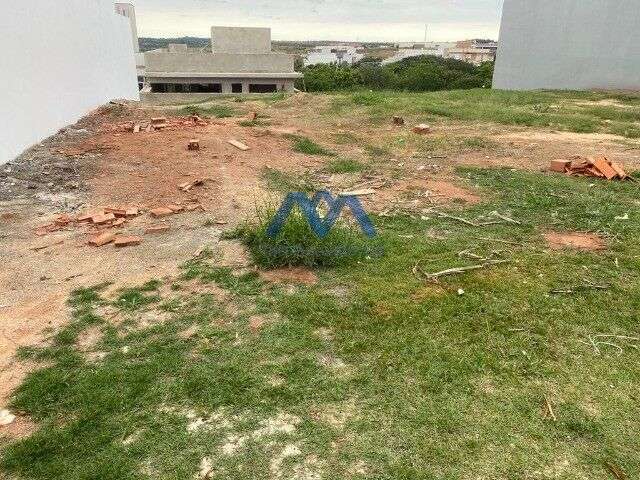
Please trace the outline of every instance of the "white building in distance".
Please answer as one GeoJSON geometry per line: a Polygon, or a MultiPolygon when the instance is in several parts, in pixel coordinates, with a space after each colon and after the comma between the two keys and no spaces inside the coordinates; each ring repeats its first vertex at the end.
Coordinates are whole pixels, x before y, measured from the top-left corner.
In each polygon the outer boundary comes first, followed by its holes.
{"type": "Polygon", "coordinates": [[[359,52],[357,48],[352,46],[336,45],[328,45],[324,46],[318,46],[308,54],[304,60],[304,66],[323,64],[352,65],[363,59],[365,55],[359,52]]]}

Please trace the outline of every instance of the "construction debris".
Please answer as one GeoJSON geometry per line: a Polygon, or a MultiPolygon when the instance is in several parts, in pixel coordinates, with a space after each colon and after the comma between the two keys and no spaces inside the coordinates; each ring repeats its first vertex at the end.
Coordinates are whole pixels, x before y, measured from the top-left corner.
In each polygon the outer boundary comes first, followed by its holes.
{"type": "Polygon", "coordinates": [[[432,132],[430,131],[432,131],[430,126],[425,124],[420,124],[416,126],[411,130],[416,134],[425,135],[432,132]]]}
{"type": "Polygon", "coordinates": [[[201,179],[197,179],[191,182],[186,182],[178,185],[178,187],[181,191],[185,192],[189,192],[193,187],[203,185],[205,182],[201,179]]]}
{"type": "Polygon", "coordinates": [[[114,243],[115,247],[121,248],[129,246],[136,246],[142,243],[142,238],[138,236],[120,236],[122,237],[117,237],[114,243]]]}
{"type": "Polygon", "coordinates": [[[251,148],[241,142],[238,141],[234,139],[231,139],[226,142],[237,148],[243,151],[246,151],[250,149],[251,148]]]}
{"type": "Polygon", "coordinates": [[[92,216],[91,220],[93,224],[100,225],[102,225],[111,222],[116,218],[114,214],[112,213],[105,213],[103,214],[99,214],[92,216]]]}
{"type": "Polygon", "coordinates": [[[188,145],[188,150],[191,151],[199,151],[200,149],[200,144],[198,139],[191,139],[188,145]]]}
{"type": "Polygon", "coordinates": [[[393,124],[397,126],[401,126],[405,125],[405,121],[403,117],[399,116],[393,116],[393,124]]]}
{"type": "Polygon", "coordinates": [[[153,209],[149,212],[152,216],[157,218],[171,215],[175,214],[173,210],[167,207],[159,207],[154,209],[153,209]]]}
{"type": "Polygon", "coordinates": [[[93,246],[99,247],[103,246],[112,242],[116,239],[116,234],[112,232],[104,232],[93,237],[89,240],[89,244],[93,246]]]}
{"type": "Polygon", "coordinates": [[[599,156],[593,160],[581,157],[577,157],[572,160],[552,160],[550,170],[554,172],[563,173],[570,175],[591,176],[589,177],[605,178],[608,180],[620,179],[619,180],[631,179],[624,170],[622,166],[609,160],[604,156],[599,156]]]}

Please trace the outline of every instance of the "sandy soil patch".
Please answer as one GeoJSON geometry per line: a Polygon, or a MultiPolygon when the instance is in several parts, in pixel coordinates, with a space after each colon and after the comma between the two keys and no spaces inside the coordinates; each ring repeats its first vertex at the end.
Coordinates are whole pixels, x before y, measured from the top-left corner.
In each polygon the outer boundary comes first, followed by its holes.
{"type": "Polygon", "coordinates": [[[571,249],[589,251],[598,251],[606,249],[607,246],[605,240],[601,237],[595,234],[575,232],[548,232],[543,235],[552,250],[571,249]]]}

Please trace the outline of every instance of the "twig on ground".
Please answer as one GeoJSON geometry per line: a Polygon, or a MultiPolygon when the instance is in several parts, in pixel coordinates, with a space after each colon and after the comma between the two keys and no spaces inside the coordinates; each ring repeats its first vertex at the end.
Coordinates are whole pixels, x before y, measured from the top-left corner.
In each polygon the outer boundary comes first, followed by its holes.
{"type": "Polygon", "coordinates": [[[491,215],[495,216],[500,219],[506,222],[518,225],[523,225],[518,221],[506,216],[501,214],[497,211],[493,211],[492,213],[491,211],[491,215]]]}
{"type": "Polygon", "coordinates": [[[522,223],[509,217],[503,215],[496,211],[491,212],[490,215],[497,217],[501,221],[492,221],[480,222],[468,220],[464,218],[451,215],[444,212],[439,211],[431,209],[429,211],[437,215],[441,218],[445,218],[457,221],[473,227],[481,227],[506,223],[510,223],[518,225],[522,223]]]}
{"type": "Polygon", "coordinates": [[[551,403],[547,397],[545,395],[544,402],[543,413],[545,418],[551,418],[554,422],[557,421],[557,418],[554,411],[551,403]]]}
{"type": "Polygon", "coordinates": [[[617,480],[627,480],[628,477],[622,469],[616,465],[611,463],[612,462],[605,462],[604,464],[605,466],[612,474],[616,479],[617,480]]]}
{"type": "MultiPolygon", "coordinates": [[[[598,339],[612,339],[630,342],[640,342],[640,337],[634,337],[621,335],[607,334],[588,335],[589,343],[580,340],[580,342],[593,347],[595,351],[596,355],[601,355],[600,345],[604,345],[613,347],[618,350],[618,356],[623,355],[624,350],[621,346],[609,341],[603,341],[598,339]]],[[[632,343],[627,343],[625,346],[631,347],[637,350],[639,346],[632,343]]]]}
{"type": "Polygon", "coordinates": [[[448,276],[467,272],[486,268],[497,265],[507,263],[510,261],[508,260],[490,260],[481,264],[468,266],[464,267],[457,267],[448,269],[438,272],[433,273],[429,273],[422,271],[419,267],[419,263],[413,268],[414,274],[420,273],[426,278],[430,280],[435,280],[445,276],[448,276]]]}
{"type": "Polygon", "coordinates": [[[612,287],[609,285],[599,285],[588,282],[587,283],[567,288],[568,289],[555,289],[550,291],[551,294],[572,294],[577,293],[581,291],[592,290],[607,290],[612,287]]]}

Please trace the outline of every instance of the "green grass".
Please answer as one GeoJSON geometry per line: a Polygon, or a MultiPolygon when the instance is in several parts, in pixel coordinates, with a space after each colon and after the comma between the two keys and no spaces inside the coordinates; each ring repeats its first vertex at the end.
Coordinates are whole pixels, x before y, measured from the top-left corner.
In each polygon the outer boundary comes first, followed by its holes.
{"type": "Polygon", "coordinates": [[[293,150],[296,152],[303,153],[309,155],[334,156],[335,154],[316,143],[312,140],[306,137],[301,136],[297,135],[286,135],[286,137],[293,141],[293,150]]]}
{"type": "Polygon", "coordinates": [[[265,182],[267,187],[271,190],[282,193],[297,192],[314,192],[318,190],[318,186],[313,181],[310,176],[305,174],[298,176],[267,167],[265,167],[262,172],[262,178],[265,182]]]}
{"type": "Polygon", "coordinates": [[[198,115],[202,117],[229,118],[237,115],[237,111],[232,107],[228,105],[209,105],[205,106],[195,105],[190,105],[181,109],[180,113],[184,115],[198,115]]]}
{"type": "MultiPolygon", "coordinates": [[[[36,480],[194,478],[204,457],[211,459],[213,478],[236,479],[310,478],[435,479],[483,478],[500,479],[612,479],[604,463],[619,465],[630,479],[640,477],[638,398],[639,359],[638,338],[637,312],[640,307],[640,214],[637,185],[502,169],[458,169],[462,181],[481,192],[486,201],[454,213],[470,220],[497,211],[522,223],[475,227],[431,214],[376,218],[376,225],[385,254],[320,270],[318,285],[289,288],[263,282],[255,273],[219,267],[217,252],[206,252],[187,263],[167,293],[158,282],[131,289],[125,303],[106,297],[104,286],[78,290],[71,296],[72,319],[41,346],[21,350],[21,358],[42,363],[15,392],[10,409],[29,415],[40,427],[32,436],[3,445],[0,455],[0,469],[10,478],[36,480]],[[541,234],[549,229],[599,232],[609,243],[605,252],[548,251],[541,234]],[[412,271],[434,272],[479,262],[459,252],[470,251],[477,256],[505,259],[508,263],[431,282],[412,271]],[[603,290],[576,290],[575,294],[556,294],[552,291],[590,282],[608,286],[603,290]],[[78,339],[91,329],[101,332],[94,345],[81,347],[78,339]],[[542,416],[545,397],[552,403],[557,421],[542,416]],[[257,332],[250,321],[257,316],[265,321],[257,332]],[[119,321],[111,322],[113,307],[119,311],[119,321]],[[590,339],[604,341],[596,352],[590,339]],[[629,221],[614,219],[629,213],[629,221]],[[148,321],[161,314],[164,321],[148,321]]],[[[285,240],[303,234],[302,224],[295,224],[285,240]]]]}
{"type": "Polygon", "coordinates": [[[339,158],[341,159],[330,160],[327,164],[326,169],[328,173],[338,174],[345,173],[354,173],[361,172],[367,169],[367,166],[361,162],[351,159],[339,158]]]}
{"type": "Polygon", "coordinates": [[[515,92],[495,90],[478,89],[474,90],[459,90],[423,93],[413,93],[386,91],[349,94],[331,94],[331,105],[325,113],[330,116],[354,114],[368,116],[370,121],[376,124],[389,123],[392,115],[400,113],[406,117],[415,117],[416,121],[429,121],[434,118],[445,118],[473,122],[490,122],[507,125],[538,127],[581,133],[609,133],[631,138],[640,138],[640,95],[603,92],[563,92],[549,91],[515,92]],[[600,105],[593,103],[601,100],[613,100],[620,103],[622,107],[600,105]]]}
{"type": "Polygon", "coordinates": [[[381,245],[377,241],[365,237],[356,225],[352,225],[342,221],[337,222],[326,237],[320,238],[313,232],[306,217],[297,208],[291,213],[281,231],[274,238],[268,235],[267,230],[275,213],[274,209],[266,208],[258,211],[257,218],[247,222],[235,232],[235,237],[241,240],[247,247],[256,265],[267,269],[296,266],[315,267],[331,267],[348,265],[363,260],[369,256],[379,255],[381,245]]]}

